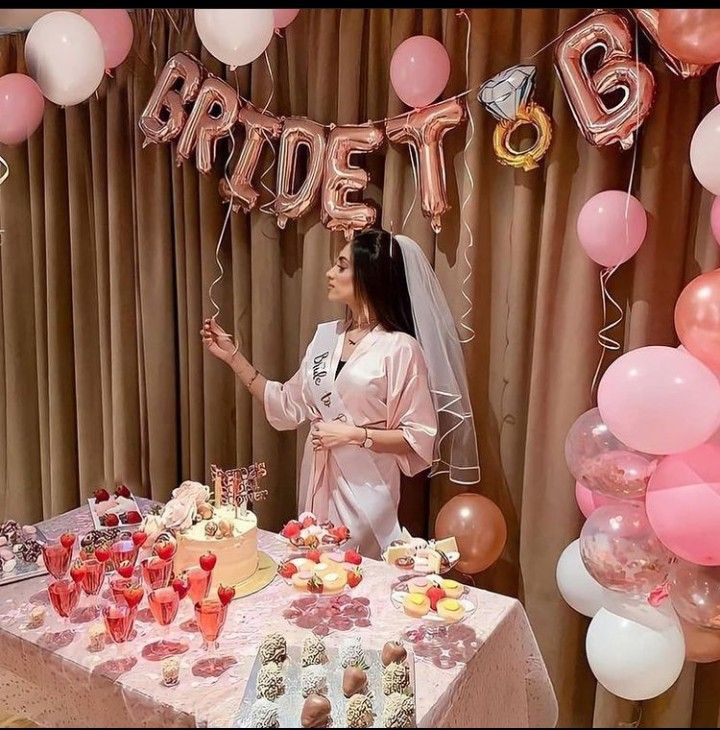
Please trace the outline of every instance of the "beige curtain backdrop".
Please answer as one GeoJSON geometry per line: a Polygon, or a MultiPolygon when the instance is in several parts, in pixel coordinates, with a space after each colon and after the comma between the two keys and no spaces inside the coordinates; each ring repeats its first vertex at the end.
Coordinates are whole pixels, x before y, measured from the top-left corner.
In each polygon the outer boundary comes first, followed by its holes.
{"type": "MultiPolygon", "coordinates": [[[[167,56],[186,49],[262,106],[274,87],[271,111],[308,116],[321,122],[354,123],[397,113],[403,108],[388,85],[391,51],[410,34],[426,33],[444,41],[453,62],[447,96],[465,88],[465,23],[450,10],[303,10],[283,38],[274,38],[267,53],[273,80],[263,59],[232,75],[201,50],[189,11],[138,10],[134,15],[136,42],[130,57],[90,102],[64,110],[48,103],[42,127],[26,145],[2,150],[12,173],[0,190],[0,321],[0,516],[31,522],[76,506],[99,485],[124,481],[138,494],[164,499],[183,478],[206,479],[211,462],[230,465],[266,460],[271,499],[257,506],[263,526],[272,529],[294,514],[297,433],[274,433],[226,367],[204,355],[198,333],[203,317],[213,314],[207,291],[216,274],[215,250],[225,213],[216,188],[222,168],[201,178],[191,162],[175,167],[171,145],[143,147],[137,121],[167,56]]],[[[590,147],[581,137],[553,72],[551,49],[533,59],[538,68],[537,98],[554,118],[554,142],[541,169],[527,174],[498,166],[490,146],[494,120],[470,97],[476,132],[466,156],[475,187],[463,170],[464,133],[456,131],[446,138],[450,210],[437,237],[416,207],[403,231],[419,240],[433,263],[458,318],[465,307],[459,288],[468,271],[462,254],[469,240],[460,218],[461,201],[471,193],[465,217],[473,233],[470,322],[477,336],[465,347],[484,476],[479,490],[500,504],[509,525],[509,543],[500,563],[479,577],[479,584],[523,599],[551,673],[561,708],[560,725],[716,726],[718,722],[718,666],[689,666],[666,696],[638,705],[613,699],[595,684],[583,654],[587,620],[565,607],[555,587],[554,567],[560,553],[582,526],[563,456],[563,438],[574,419],[593,404],[589,388],[599,353],[596,336],[601,314],[597,267],[585,257],[576,240],[575,221],[580,207],[594,192],[628,186],[634,152],[590,147]]],[[[708,230],[709,196],[701,192],[688,167],[688,144],[699,118],[714,102],[713,78],[684,81],[673,76],[644,42],[641,52],[654,66],[658,88],[653,111],[640,136],[633,188],[650,214],[649,236],[638,255],[615,276],[610,287],[626,306],[627,318],[616,334],[627,349],[648,344],[674,344],[673,305],[685,282],[718,263],[718,251],[708,230]]],[[[338,240],[320,225],[317,210],[283,232],[264,214],[233,215],[219,254],[227,273],[216,289],[223,326],[238,333],[245,352],[266,376],[283,380],[293,373],[317,323],[337,314],[325,301],[323,276],[338,240]]],[[[585,10],[472,10],[469,86],[526,59],[589,11],[585,10]]],[[[368,160],[371,196],[382,204],[382,223],[398,232],[414,194],[407,149],[392,147],[368,160]]],[[[0,73],[25,70],[22,34],[0,38],[0,73]]],[[[427,505],[427,524],[456,488],[434,482],[427,505]]],[[[416,505],[427,487],[418,479],[411,487],[416,505]]]]}

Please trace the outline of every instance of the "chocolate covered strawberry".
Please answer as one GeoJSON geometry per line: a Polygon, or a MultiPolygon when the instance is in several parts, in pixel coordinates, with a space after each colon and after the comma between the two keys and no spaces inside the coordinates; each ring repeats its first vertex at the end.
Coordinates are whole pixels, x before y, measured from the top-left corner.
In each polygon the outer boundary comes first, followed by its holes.
{"type": "Polygon", "coordinates": [[[111,498],[107,490],[103,488],[99,489],[95,490],[93,495],[97,503],[107,501],[111,498]]]}
{"type": "Polygon", "coordinates": [[[119,497],[123,497],[129,499],[132,497],[131,492],[127,486],[121,484],[116,487],[115,491],[115,495],[119,497]]]}
{"type": "Polygon", "coordinates": [[[124,524],[140,524],[142,521],[142,515],[137,510],[133,510],[126,513],[125,514],[124,524]]]}
{"type": "Polygon", "coordinates": [[[114,513],[107,513],[100,517],[101,525],[108,527],[114,527],[118,526],[120,521],[118,515],[114,513]]]}

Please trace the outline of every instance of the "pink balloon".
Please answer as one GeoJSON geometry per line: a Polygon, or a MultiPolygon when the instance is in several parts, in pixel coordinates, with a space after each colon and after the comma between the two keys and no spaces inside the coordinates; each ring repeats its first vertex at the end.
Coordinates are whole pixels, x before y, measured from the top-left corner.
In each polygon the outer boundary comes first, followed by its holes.
{"type": "Polygon", "coordinates": [[[0,143],[10,145],[17,144],[24,141],[33,134],[42,122],[45,102],[42,92],[36,82],[27,75],[16,73],[10,73],[0,77],[0,143]]]}
{"type": "Polygon", "coordinates": [[[602,266],[611,267],[624,263],[635,254],[645,239],[647,228],[647,214],[641,203],[633,196],[618,190],[608,190],[597,194],[586,202],[580,212],[577,222],[577,232],[579,240],[589,257],[602,266]]]}
{"type": "Polygon", "coordinates": [[[442,43],[428,36],[419,35],[408,38],[396,48],[391,59],[390,74],[391,83],[398,97],[407,105],[414,108],[427,106],[436,100],[446,87],[450,74],[450,58],[442,43]]]}
{"type": "Polygon", "coordinates": [[[719,100],[720,100],[720,68],[719,66],[716,76],[716,94],[719,100]]]}
{"type": "Polygon", "coordinates": [[[688,451],[707,441],[720,428],[720,383],[714,373],[702,363],[687,353],[672,347],[650,346],[630,351],[611,364],[601,380],[598,391],[598,407],[603,420],[618,439],[631,448],[650,454],[670,454],[688,451]]]}
{"type": "Polygon", "coordinates": [[[291,23],[292,23],[299,13],[299,9],[273,9],[274,19],[274,27],[277,29],[285,28],[291,23]]]}
{"type": "Polygon", "coordinates": [[[720,565],[720,445],[707,443],[686,453],[669,456],[662,460],[651,478],[646,495],[647,515],[658,537],[665,546],[682,558],[692,563],[708,566],[720,565]]]}
{"type": "Polygon", "coordinates": [[[711,209],[710,219],[712,232],[716,241],[720,246],[720,197],[715,197],[711,209]]]}
{"type": "Polygon", "coordinates": [[[633,500],[625,500],[608,496],[599,492],[592,491],[578,481],[575,485],[575,495],[578,506],[582,513],[587,518],[598,508],[606,506],[615,506],[627,501],[638,502],[642,503],[642,498],[633,500]]]}
{"type": "Polygon", "coordinates": [[[125,60],[129,53],[133,43],[134,31],[131,19],[127,11],[123,9],[84,9],[80,14],[93,25],[101,40],[105,55],[105,65],[107,70],[115,68],[125,60]]]}

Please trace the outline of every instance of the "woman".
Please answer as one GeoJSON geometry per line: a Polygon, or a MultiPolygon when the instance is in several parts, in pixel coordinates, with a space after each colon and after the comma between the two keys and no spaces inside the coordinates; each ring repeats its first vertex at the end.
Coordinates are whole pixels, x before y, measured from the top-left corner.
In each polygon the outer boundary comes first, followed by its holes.
{"type": "Polygon", "coordinates": [[[433,465],[435,473],[446,470],[456,482],[473,483],[479,480],[475,439],[462,354],[453,321],[437,280],[418,244],[403,236],[393,237],[385,231],[369,229],[358,234],[343,249],[327,275],[328,299],[346,305],[346,320],[323,323],[318,328],[297,373],[285,384],[266,380],[242,354],[214,320],[206,320],[202,332],[204,344],[212,354],[229,364],[254,397],[263,402],[268,422],[278,430],[293,429],[308,419],[313,422],[303,456],[299,495],[299,511],[311,510],[321,518],[347,525],[362,554],[375,558],[400,532],[397,515],[400,492],[400,472],[411,476],[433,465]],[[451,451],[448,460],[441,453],[443,445],[451,451]]]}

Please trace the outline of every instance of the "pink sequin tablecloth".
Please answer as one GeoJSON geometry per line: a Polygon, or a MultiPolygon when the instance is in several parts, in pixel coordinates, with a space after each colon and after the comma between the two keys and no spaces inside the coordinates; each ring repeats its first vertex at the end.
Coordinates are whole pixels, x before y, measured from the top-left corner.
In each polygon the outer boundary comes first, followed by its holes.
{"type": "MultiPolygon", "coordinates": [[[[87,651],[88,624],[76,624],[74,641],[62,648],[51,650],[43,646],[43,635],[60,630],[59,620],[46,601],[46,576],[0,587],[0,708],[30,718],[42,726],[67,727],[231,727],[260,641],[270,630],[283,633],[290,644],[300,644],[310,631],[289,623],[281,614],[299,594],[278,578],[262,592],[232,602],[220,644],[220,654],[232,654],[238,662],[218,678],[196,677],[191,668],[202,656],[199,633],[184,633],[192,649],[181,657],[180,684],[170,688],[161,685],[161,664],[140,657],[141,649],[157,636],[154,623],[136,621],[137,637],[130,645],[139,658],[135,667],[115,680],[102,672],[103,662],[115,656],[115,645],[95,654],[87,651]],[[24,627],[32,607],[41,603],[47,606],[45,625],[32,631],[24,627]]],[[[477,590],[478,610],[460,627],[448,646],[432,649],[422,642],[416,649],[416,715],[420,727],[553,727],[557,720],[557,702],[540,653],[522,605],[512,598],[477,590]]],[[[365,559],[363,581],[353,592],[354,597],[367,597],[371,611],[369,627],[354,628],[368,648],[378,648],[417,623],[394,608],[389,599],[389,583],[398,575],[394,568],[365,559]]],[[[70,530],[83,534],[92,528],[88,508],[81,508],[39,525],[49,538],[70,530]]],[[[259,531],[260,548],[280,560],[287,550],[272,533],[259,531]]],[[[338,630],[324,639],[329,646],[340,644],[349,634],[338,630]]],[[[188,599],[181,603],[178,624],[191,617],[192,610],[188,599]]]]}

